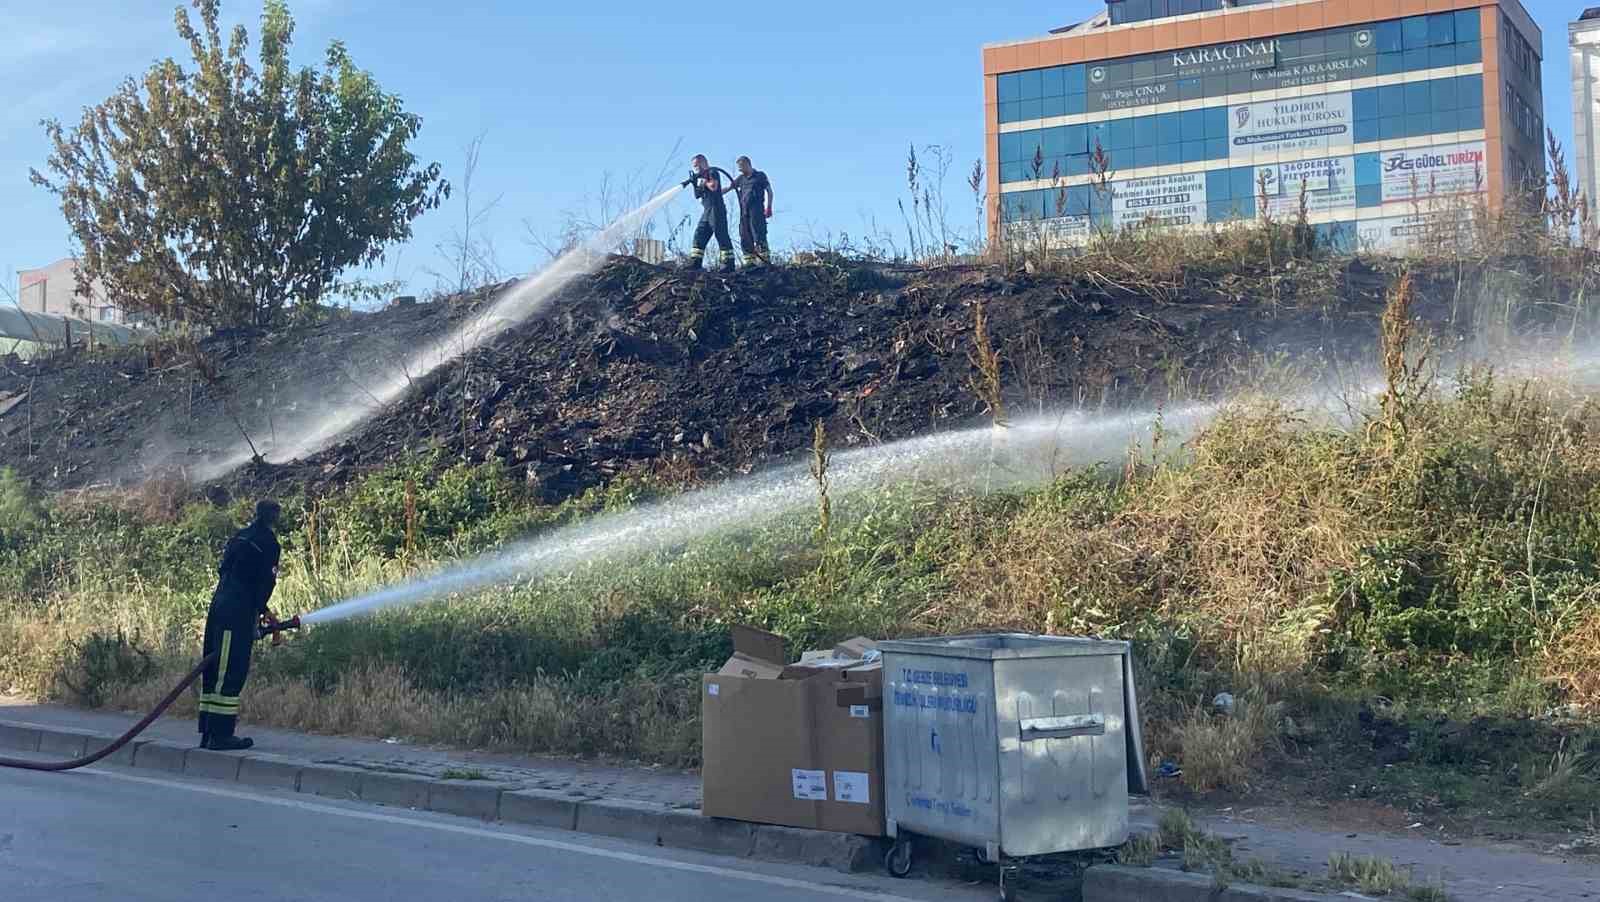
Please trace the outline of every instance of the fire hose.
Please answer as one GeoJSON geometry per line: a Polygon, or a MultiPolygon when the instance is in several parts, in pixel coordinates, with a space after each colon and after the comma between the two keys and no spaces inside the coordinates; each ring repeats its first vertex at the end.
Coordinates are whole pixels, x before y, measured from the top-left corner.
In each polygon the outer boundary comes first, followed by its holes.
{"type": "MultiPolygon", "coordinates": [[[[72,770],[93,764],[115,753],[139,735],[167,710],[202,674],[207,667],[217,659],[219,652],[214,652],[200,660],[194,667],[154,708],[132,727],[108,745],[95,752],[68,761],[46,762],[0,757],[0,767],[53,772],[72,770]]],[[[257,629],[257,640],[299,627],[301,622],[297,616],[257,629]]]]}

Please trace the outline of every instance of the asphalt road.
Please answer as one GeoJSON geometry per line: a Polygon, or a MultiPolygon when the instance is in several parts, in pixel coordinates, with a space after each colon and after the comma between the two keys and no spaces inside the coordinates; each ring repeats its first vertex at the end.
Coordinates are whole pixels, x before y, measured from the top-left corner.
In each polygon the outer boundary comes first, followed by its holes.
{"type": "Polygon", "coordinates": [[[902,881],[678,852],[570,833],[529,830],[441,816],[181,779],[155,778],[116,768],[53,774],[0,768],[0,899],[76,902],[83,900],[336,900],[340,902],[419,902],[426,900],[636,900],[667,902],[757,898],[774,902],[853,899],[992,900],[993,890],[924,881],[902,881]]]}

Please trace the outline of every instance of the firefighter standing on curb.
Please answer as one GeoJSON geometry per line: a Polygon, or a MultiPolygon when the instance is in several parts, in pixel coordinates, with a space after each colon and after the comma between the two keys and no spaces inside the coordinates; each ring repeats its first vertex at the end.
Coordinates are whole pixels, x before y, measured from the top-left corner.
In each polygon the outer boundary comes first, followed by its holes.
{"type": "Polygon", "coordinates": [[[734,252],[728,229],[728,216],[723,194],[732,188],[723,186],[720,170],[710,166],[705,155],[697,155],[692,159],[693,175],[683,183],[683,187],[693,187],[696,199],[702,202],[703,212],[694,236],[694,245],[685,268],[696,270],[701,268],[706,249],[712,237],[716,237],[721,255],[721,271],[725,273],[734,271],[734,252]]]}
{"type": "Polygon", "coordinates": [[[773,216],[773,193],[770,181],[765,173],[754,169],[748,156],[740,156],[735,164],[739,174],[733,181],[733,187],[737,194],[740,210],[741,249],[749,266],[753,260],[756,265],[770,265],[770,253],[767,236],[767,220],[773,216]]]}
{"type": "Polygon", "coordinates": [[[203,672],[199,711],[199,727],[202,748],[221,751],[249,749],[253,740],[234,736],[240,704],[240,694],[247,677],[258,621],[271,626],[278,622],[267,606],[275,587],[281,550],[273,530],[282,511],[277,501],[263,499],[257,503],[253,520],[227,543],[219,567],[219,581],[209,608],[204,637],[204,655],[218,654],[203,672]]]}

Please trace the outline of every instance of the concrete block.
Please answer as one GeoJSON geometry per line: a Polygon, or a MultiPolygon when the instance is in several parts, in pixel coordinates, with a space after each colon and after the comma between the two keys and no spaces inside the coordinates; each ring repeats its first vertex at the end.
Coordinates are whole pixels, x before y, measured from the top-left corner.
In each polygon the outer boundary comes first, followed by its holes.
{"type": "Polygon", "coordinates": [[[134,762],[139,746],[144,745],[144,740],[133,739],[119,749],[101,760],[101,764],[129,767],[134,766],[134,762]]]}
{"type": "Polygon", "coordinates": [[[13,724],[0,723],[0,748],[11,750],[34,752],[38,751],[41,739],[40,729],[13,724]]]}
{"type": "Polygon", "coordinates": [[[500,819],[504,822],[571,831],[576,829],[579,799],[568,794],[544,790],[505,791],[500,798],[500,819]]]}
{"type": "Polygon", "coordinates": [[[660,843],[663,847],[686,849],[722,855],[748,858],[753,852],[755,840],[755,826],[750,823],[707,817],[694,810],[671,809],[663,814],[660,830],[660,843]]]}
{"type": "Polygon", "coordinates": [[[187,746],[163,741],[150,741],[141,744],[136,751],[133,761],[133,767],[175,773],[182,773],[185,768],[184,762],[187,754],[191,749],[187,746]]]}
{"type": "Polygon", "coordinates": [[[509,789],[514,789],[516,785],[482,781],[450,781],[436,780],[429,784],[427,806],[431,811],[496,821],[500,816],[501,795],[509,789]]]}
{"type": "Polygon", "coordinates": [[[110,738],[102,739],[92,732],[59,728],[48,728],[40,731],[40,741],[38,751],[42,754],[49,755],[65,759],[83,757],[92,746],[97,749],[110,742],[110,738]]]}
{"type": "Polygon", "coordinates": [[[301,771],[298,791],[302,793],[334,798],[351,799],[360,798],[360,791],[363,779],[369,772],[356,768],[323,764],[307,764],[301,771]]]}
{"type": "Polygon", "coordinates": [[[844,873],[855,873],[873,869],[881,860],[884,841],[856,835],[759,824],[755,829],[754,857],[766,860],[800,863],[814,866],[831,868],[844,873]]]}
{"type": "Polygon", "coordinates": [[[208,779],[236,781],[243,756],[237,753],[206,750],[197,748],[189,750],[186,758],[184,770],[186,775],[208,779]]]}
{"type": "Polygon", "coordinates": [[[1089,868],[1085,873],[1082,902],[1122,902],[1129,899],[1138,899],[1147,902],[1331,902],[1339,896],[1246,885],[1235,885],[1219,892],[1212,876],[1155,868],[1138,868],[1104,865],[1089,868]]]}
{"type": "Polygon", "coordinates": [[[578,806],[576,828],[578,832],[624,839],[655,845],[659,842],[661,822],[666,809],[662,804],[619,799],[601,799],[581,802],[578,806]]]}
{"type": "Polygon", "coordinates": [[[369,772],[361,779],[360,794],[362,801],[410,809],[427,809],[430,778],[415,775],[378,772],[369,772]]]}
{"type": "Polygon", "coordinates": [[[238,781],[245,784],[296,791],[299,787],[299,780],[303,765],[297,760],[268,755],[251,755],[242,759],[238,775],[238,781]]]}

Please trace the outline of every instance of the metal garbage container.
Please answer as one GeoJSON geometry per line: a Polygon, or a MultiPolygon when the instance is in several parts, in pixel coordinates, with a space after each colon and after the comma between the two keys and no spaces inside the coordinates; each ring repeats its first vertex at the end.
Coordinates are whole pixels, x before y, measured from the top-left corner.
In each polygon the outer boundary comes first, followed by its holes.
{"type": "Polygon", "coordinates": [[[887,834],[897,840],[887,859],[890,872],[901,876],[910,868],[910,835],[926,835],[977,849],[988,860],[1119,846],[1129,836],[1129,792],[1144,792],[1146,784],[1129,642],[1014,634],[995,634],[879,643],[885,670],[885,787],[887,834]]]}

